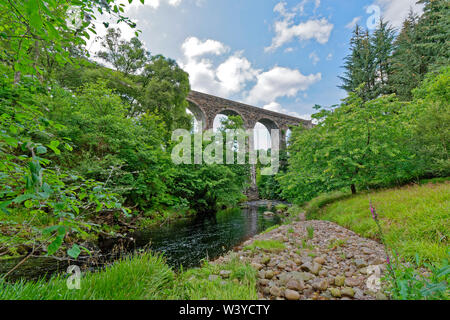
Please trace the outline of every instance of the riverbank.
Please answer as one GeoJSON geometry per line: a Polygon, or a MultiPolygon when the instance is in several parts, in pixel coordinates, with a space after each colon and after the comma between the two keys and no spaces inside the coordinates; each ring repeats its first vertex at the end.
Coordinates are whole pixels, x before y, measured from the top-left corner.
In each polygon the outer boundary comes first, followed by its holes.
{"type": "Polygon", "coordinates": [[[57,276],[48,281],[21,281],[11,284],[0,281],[0,300],[163,300],[168,299],[193,300],[206,299],[210,300],[233,299],[256,299],[256,271],[248,264],[244,264],[236,259],[232,259],[219,267],[206,262],[202,267],[176,273],[165,263],[165,259],[160,255],[147,252],[148,253],[136,255],[131,258],[118,261],[99,272],[86,272],[80,277],[79,289],[68,287],[67,283],[76,284],[63,275],[57,276]]]}
{"type": "MultiPolygon", "coordinates": [[[[376,225],[369,210],[368,195],[377,210],[379,218],[387,236],[389,249],[397,249],[413,235],[424,233],[432,226],[448,231],[448,182],[418,186],[409,186],[353,196],[322,196],[303,207],[293,207],[289,210],[291,214],[282,226],[274,226],[246,241],[227,254],[211,262],[205,262],[201,267],[174,272],[160,256],[149,253],[125,261],[117,262],[103,271],[86,273],[81,282],[83,290],[75,292],[67,289],[65,279],[62,275],[47,282],[20,282],[12,284],[0,284],[0,299],[215,299],[280,299],[297,300],[307,299],[318,300],[337,299],[341,300],[356,299],[366,300],[383,299],[448,299],[448,264],[439,269],[430,265],[396,264],[392,261],[387,266],[385,247],[377,240],[376,225]],[[364,237],[360,230],[371,230],[373,239],[364,237]],[[394,282],[389,277],[389,270],[393,271],[396,278],[394,282]],[[322,220],[305,220],[317,214],[322,220]],[[352,221],[347,228],[337,225],[352,221]],[[335,219],[338,223],[327,221],[335,219]]],[[[424,237],[422,241],[430,241],[429,248],[448,247],[448,239],[424,237]]],[[[407,251],[399,251],[399,260],[408,259],[407,251]]]]}
{"type": "Polygon", "coordinates": [[[236,256],[245,263],[250,263],[258,272],[258,299],[279,299],[296,300],[311,299],[315,300],[332,299],[359,299],[364,300],[387,299],[381,287],[372,286],[370,281],[371,271],[370,266],[379,278],[386,269],[386,256],[382,245],[372,240],[363,238],[351,231],[330,222],[313,220],[296,222],[281,226],[270,231],[256,236],[242,245],[230,255],[220,258],[213,263],[221,265],[236,256]]]}
{"type": "Polygon", "coordinates": [[[439,263],[450,257],[450,180],[437,179],[420,184],[412,184],[401,187],[381,190],[352,196],[348,194],[337,192],[323,195],[311,201],[303,207],[294,207],[290,210],[293,216],[305,212],[308,219],[317,219],[331,221],[351,230],[363,237],[381,241],[377,226],[370,213],[369,204],[371,202],[377,213],[384,235],[385,242],[391,250],[395,250],[400,257],[414,263],[417,254],[422,262],[439,263]]]}

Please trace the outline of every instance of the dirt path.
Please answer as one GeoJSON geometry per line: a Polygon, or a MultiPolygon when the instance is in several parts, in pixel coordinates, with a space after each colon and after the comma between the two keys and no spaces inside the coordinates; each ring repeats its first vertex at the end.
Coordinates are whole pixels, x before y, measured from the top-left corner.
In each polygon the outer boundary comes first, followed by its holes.
{"type": "Polygon", "coordinates": [[[246,242],[232,253],[215,261],[218,264],[236,254],[243,260],[250,262],[259,271],[258,278],[258,295],[260,299],[287,299],[291,300],[314,299],[386,299],[379,289],[375,280],[385,269],[385,255],[383,246],[375,241],[363,238],[351,231],[328,221],[319,221],[311,220],[296,222],[282,226],[267,233],[258,235],[246,242]],[[278,245],[283,242],[285,249],[263,249],[265,240],[276,240],[278,245]],[[255,240],[264,241],[252,249],[244,247],[252,245],[255,240]]]}

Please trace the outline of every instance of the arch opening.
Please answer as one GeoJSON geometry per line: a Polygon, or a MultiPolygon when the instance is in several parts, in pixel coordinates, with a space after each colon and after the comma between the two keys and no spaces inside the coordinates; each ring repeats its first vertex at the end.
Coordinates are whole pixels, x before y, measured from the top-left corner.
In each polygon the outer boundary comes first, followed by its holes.
{"type": "Polygon", "coordinates": [[[254,150],[267,150],[272,147],[271,134],[271,130],[279,129],[278,125],[272,120],[263,118],[259,120],[256,124],[254,128],[254,150]]]}
{"type": "Polygon", "coordinates": [[[213,122],[213,129],[215,132],[221,128],[222,126],[222,122],[227,120],[231,116],[241,116],[242,119],[244,120],[240,114],[234,110],[226,109],[224,110],[223,110],[217,114],[216,115],[213,122]]]}
{"type": "Polygon", "coordinates": [[[193,122],[192,126],[193,128],[193,132],[200,132],[205,128],[206,122],[206,117],[204,113],[197,104],[193,103],[192,101],[188,101],[187,112],[189,114],[193,115],[193,122]]]}

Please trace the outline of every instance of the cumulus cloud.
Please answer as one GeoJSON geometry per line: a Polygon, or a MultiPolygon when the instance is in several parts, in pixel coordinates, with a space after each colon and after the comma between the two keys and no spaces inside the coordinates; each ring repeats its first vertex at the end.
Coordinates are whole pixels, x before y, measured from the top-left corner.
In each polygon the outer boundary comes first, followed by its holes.
{"type": "Polygon", "coordinates": [[[400,28],[403,22],[408,15],[410,8],[417,14],[420,15],[423,13],[424,4],[418,4],[416,0],[375,0],[373,4],[380,6],[381,10],[382,17],[386,20],[390,22],[394,27],[400,28]]]}
{"type": "Polygon", "coordinates": [[[224,45],[220,42],[215,40],[207,39],[209,40],[202,41],[195,37],[188,37],[182,45],[182,50],[184,55],[189,58],[192,58],[209,54],[220,55],[228,51],[230,49],[224,45]]]}
{"type": "MultiPolygon", "coordinates": [[[[297,7],[291,10],[286,9],[286,2],[279,2],[274,8],[274,12],[276,12],[282,17],[274,23],[274,28],[276,35],[272,40],[272,44],[268,47],[265,48],[265,51],[272,51],[291,41],[296,38],[301,41],[315,39],[318,43],[323,44],[327,43],[334,25],[328,22],[327,18],[316,19],[312,19],[295,24],[294,19],[298,12],[303,13],[303,6],[297,7]]],[[[320,0],[316,4],[320,4],[320,0]]]]}
{"type": "Polygon", "coordinates": [[[257,83],[250,91],[246,99],[247,102],[251,104],[268,103],[274,102],[278,97],[292,97],[296,96],[298,92],[307,90],[309,86],[321,80],[321,73],[313,74],[306,76],[304,75],[298,70],[281,67],[277,66],[266,72],[260,73],[257,77],[257,83]]]}
{"type": "Polygon", "coordinates": [[[181,67],[189,73],[191,86],[195,90],[225,97],[229,97],[231,95],[242,91],[248,82],[254,79],[258,73],[258,70],[253,69],[251,63],[244,57],[242,52],[236,52],[229,56],[221,63],[217,66],[209,59],[204,56],[209,54],[219,56],[229,52],[229,48],[220,42],[212,39],[202,40],[195,37],[191,37],[186,39],[182,45],[182,49],[184,56],[184,61],[180,62],[181,67]]]}

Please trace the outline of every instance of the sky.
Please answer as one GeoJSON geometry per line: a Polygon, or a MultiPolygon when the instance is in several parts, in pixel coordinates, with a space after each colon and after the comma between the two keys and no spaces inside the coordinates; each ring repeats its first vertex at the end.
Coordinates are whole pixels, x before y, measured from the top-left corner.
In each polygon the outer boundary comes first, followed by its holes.
{"type": "MultiPolygon", "coordinates": [[[[366,28],[373,29],[380,15],[398,29],[411,8],[420,15],[424,6],[416,4],[416,0],[210,0],[145,0],[144,6],[139,0],[134,0],[132,4],[127,6],[125,12],[137,25],[142,32],[140,38],[153,55],[160,54],[175,59],[182,68],[189,73],[191,89],[306,119],[314,112],[314,105],[329,106],[340,103],[347,93],[337,87],[341,84],[338,76],[343,74],[343,60],[349,52],[349,41],[356,23],[366,28]]],[[[129,39],[134,36],[134,31],[123,23],[119,26],[125,39],[129,39]]],[[[92,42],[88,44],[92,53],[98,50],[100,44],[92,42]]],[[[100,35],[105,34],[105,28],[99,23],[96,32],[100,35]]],[[[129,0],[120,0],[127,4],[129,0]]]]}

